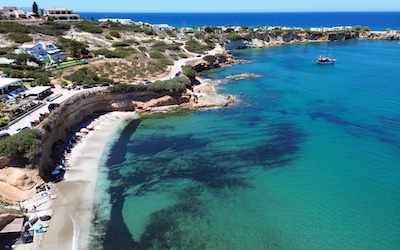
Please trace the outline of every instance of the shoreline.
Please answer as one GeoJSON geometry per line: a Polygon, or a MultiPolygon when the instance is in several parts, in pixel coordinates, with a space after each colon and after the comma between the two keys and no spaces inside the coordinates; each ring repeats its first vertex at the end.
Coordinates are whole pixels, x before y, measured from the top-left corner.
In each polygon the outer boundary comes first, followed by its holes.
{"type": "Polygon", "coordinates": [[[90,131],[72,150],[67,160],[69,165],[64,176],[65,180],[55,184],[51,190],[51,193],[59,197],[52,201],[51,207],[52,211],[52,218],[49,223],[49,227],[47,232],[43,234],[35,234],[35,239],[31,249],[82,249],[81,246],[88,246],[90,238],[90,229],[92,225],[93,211],[99,166],[107,145],[112,137],[120,127],[123,122],[134,117],[137,112],[111,112],[103,115],[91,122],[95,130],[90,131]]]}

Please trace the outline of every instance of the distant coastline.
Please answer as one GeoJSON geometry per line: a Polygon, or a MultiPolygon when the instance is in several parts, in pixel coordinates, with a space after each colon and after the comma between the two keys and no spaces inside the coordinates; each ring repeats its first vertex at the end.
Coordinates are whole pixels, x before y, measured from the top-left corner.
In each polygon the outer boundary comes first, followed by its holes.
{"type": "Polygon", "coordinates": [[[266,26],[276,26],[299,27],[307,28],[314,27],[356,26],[354,25],[368,26],[371,30],[378,31],[382,31],[388,28],[395,30],[400,30],[400,11],[395,12],[303,12],[259,13],[230,13],[142,13],[126,12],[122,13],[112,12],[76,12],[87,19],[116,18],[125,18],[134,21],[140,21],[147,22],[151,24],[166,24],[176,27],[222,26],[247,26],[251,27],[266,26]]]}

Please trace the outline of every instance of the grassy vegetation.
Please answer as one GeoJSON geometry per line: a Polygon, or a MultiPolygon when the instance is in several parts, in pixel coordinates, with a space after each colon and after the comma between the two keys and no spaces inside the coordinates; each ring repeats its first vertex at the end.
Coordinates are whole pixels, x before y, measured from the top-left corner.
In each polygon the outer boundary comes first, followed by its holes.
{"type": "Polygon", "coordinates": [[[159,51],[151,51],[149,54],[150,58],[155,59],[164,59],[165,57],[165,55],[159,51]]]}
{"type": "Polygon", "coordinates": [[[188,51],[195,53],[202,54],[206,51],[210,49],[210,46],[208,45],[204,45],[195,40],[192,39],[192,40],[187,41],[185,45],[188,51]]]}
{"type": "Polygon", "coordinates": [[[22,33],[9,33],[8,35],[9,39],[10,39],[16,43],[22,43],[29,42],[33,40],[32,37],[31,38],[28,34],[22,33]]]}
{"type": "Polygon", "coordinates": [[[163,81],[159,81],[148,84],[150,85],[138,84],[120,84],[113,86],[109,87],[109,90],[114,93],[128,93],[142,91],[152,91],[158,93],[166,92],[177,93],[185,93],[187,88],[191,83],[189,79],[185,77],[177,77],[172,79],[163,81]]]}
{"type": "Polygon", "coordinates": [[[92,33],[101,33],[103,32],[103,28],[99,27],[97,23],[98,22],[86,21],[76,22],[75,26],[82,31],[92,33]]]}
{"type": "Polygon", "coordinates": [[[167,43],[160,41],[156,41],[152,46],[152,48],[159,51],[164,52],[167,50],[180,51],[180,46],[184,45],[180,43],[166,44],[167,43]]]}
{"type": "Polygon", "coordinates": [[[99,82],[99,78],[95,72],[94,73],[91,69],[84,67],[86,68],[81,68],[77,70],[73,73],[65,77],[66,79],[78,84],[85,84],[94,85],[99,82]]]}
{"type": "Polygon", "coordinates": [[[114,47],[127,47],[135,44],[139,44],[138,43],[137,41],[132,39],[127,39],[129,40],[119,41],[121,42],[116,42],[111,45],[114,47]]]}
{"type": "Polygon", "coordinates": [[[102,55],[108,58],[126,58],[130,56],[135,53],[137,53],[139,52],[135,49],[118,48],[114,50],[102,49],[100,49],[92,52],[96,55],[102,55]]]}
{"type": "Polygon", "coordinates": [[[120,38],[121,38],[121,36],[119,32],[114,30],[111,30],[109,34],[111,37],[120,38]]]}

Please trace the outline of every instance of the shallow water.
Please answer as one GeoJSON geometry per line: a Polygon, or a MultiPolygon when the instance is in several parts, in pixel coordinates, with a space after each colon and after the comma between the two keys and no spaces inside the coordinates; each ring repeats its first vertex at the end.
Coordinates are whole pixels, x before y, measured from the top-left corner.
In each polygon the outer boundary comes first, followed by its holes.
{"type": "Polygon", "coordinates": [[[94,239],[92,248],[116,249],[400,249],[400,129],[400,81],[398,77],[400,46],[397,42],[369,41],[353,41],[328,45],[324,43],[292,45],[273,48],[237,51],[235,57],[251,60],[251,63],[208,72],[208,77],[218,79],[234,74],[249,72],[260,74],[261,78],[227,82],[217,87],[219,92],[234,94],[242,101],[236,105],[223,109],[182,113],[134,120],[122,129],[110,149],[101,171],[107,179],[98,180],[103,192],[98,191],[94,239]],[[339,57],[335,65],[317,65],[311,62],[320,54],[331,54],[339,57]]]}

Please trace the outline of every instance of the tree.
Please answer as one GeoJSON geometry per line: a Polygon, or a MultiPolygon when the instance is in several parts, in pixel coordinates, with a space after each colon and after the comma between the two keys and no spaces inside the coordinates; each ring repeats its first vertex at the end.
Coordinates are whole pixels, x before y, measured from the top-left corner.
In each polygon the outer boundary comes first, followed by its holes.
{"type": "Polygon", "coordinates": [[[32,8],[32,12],[37,16],[39,15],[38,6],[36,3],[37,2],[33,2],[32,8]]]}
{"type": "Polygon", "coordinates": [[[197,73],[192,66],[186,65],[182,68],[182,73],[190,79],[194,79],[196,77],[197,73]]]}
{"type": "Polygon", "coordinates": [[[0,156],[14,158],[22,158],[32,160],[40,153],[41,149],[40,132],[36,129],[28,129],[17,134],[4,139],[0,140],[0,156]]]}

